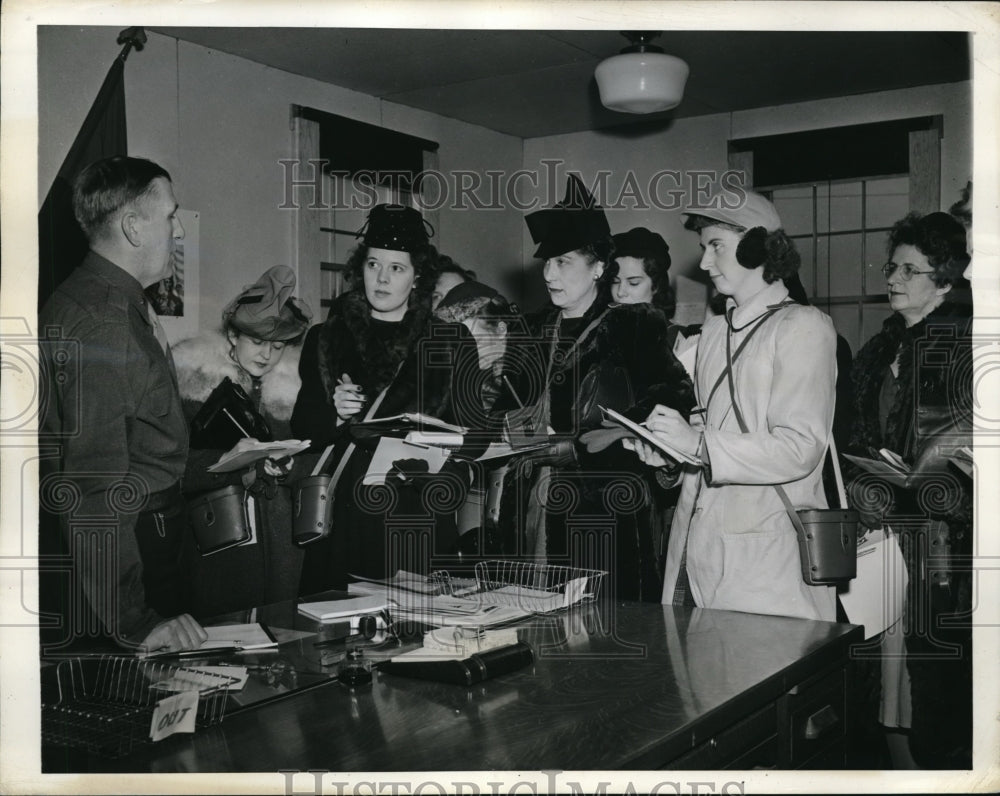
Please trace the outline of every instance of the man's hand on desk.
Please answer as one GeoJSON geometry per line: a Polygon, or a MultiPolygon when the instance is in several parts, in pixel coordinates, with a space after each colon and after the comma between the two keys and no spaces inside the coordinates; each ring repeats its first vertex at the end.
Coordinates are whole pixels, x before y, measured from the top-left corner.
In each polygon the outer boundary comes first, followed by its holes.
{"type": "Polygon", "coordinates": [[[208,637],[202,626],[187,613],[164,621],[157,625],[153,629],[141,644],[140,649],[145,652],[176,652],[198,648],[208,637]]]}

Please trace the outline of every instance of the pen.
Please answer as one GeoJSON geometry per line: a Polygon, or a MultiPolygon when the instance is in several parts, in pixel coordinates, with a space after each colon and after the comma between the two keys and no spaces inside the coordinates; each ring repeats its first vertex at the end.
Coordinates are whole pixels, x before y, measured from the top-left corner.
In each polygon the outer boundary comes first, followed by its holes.
{"type": "Polygon", "coordinates": [[[506,375],[502,375],[502,379],[505,384],[517,403],[519,408],[524,408],[524,405],[518,395],[510,381],[506,375]]]}
{"type": "Polygon", "coordinates": [[[228,647],[223,647],[204,649],[197,649],[178,651],[166,651],[149,653],[143,656],[145,659],[180,658],[209,657],[239,652],[242,652],[244,648],[236,646],[230,646],[228,647]]]}

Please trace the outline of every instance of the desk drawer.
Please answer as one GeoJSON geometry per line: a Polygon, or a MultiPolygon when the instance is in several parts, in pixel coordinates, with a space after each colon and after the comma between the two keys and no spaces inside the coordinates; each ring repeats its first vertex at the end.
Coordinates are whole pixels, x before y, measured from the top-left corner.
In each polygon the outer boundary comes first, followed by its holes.
{"type": "Polygon", "coordinates": [[[693,749],[670,762],[663,768],[686,770],[732,768],[738,760],[742,767],[751,768],[758,765],[770,766],[774,764],[774,752],[777,733],[777,705],[771,704],[743,720],[727,728],[693,749]]]}
{"type": "MultiPolygon", "coordinates": [[[[830,767],[830,755],[826,754],[833,746],[840,744],[841,751],[846,733],[846,669],[841,667],[812,682],[804,683],[782,698],[779,711],[780,732],[788,742],[782,742],[781,747],[788,755],[788,759],[781,762],[783,768],[830,767]]],[[[845,763],[841,758],[840,767],[845,763]]]]}

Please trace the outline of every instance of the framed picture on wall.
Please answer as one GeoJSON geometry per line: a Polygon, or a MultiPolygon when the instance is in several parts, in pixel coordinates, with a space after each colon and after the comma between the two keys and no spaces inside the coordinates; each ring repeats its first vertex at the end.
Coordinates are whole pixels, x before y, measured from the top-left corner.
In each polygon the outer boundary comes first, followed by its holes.
{"type": "Polygon", "coordinates": [[[198,211],[179,209],[178,216],[185,233],[184,238],[176,242],[172,275],[146,288],[146,296],[158,314],[161,323],[171,343],[194,336],[198,333],[198,325],[200,285],[199,272],[199,237],[200,215],[198,211]]]}

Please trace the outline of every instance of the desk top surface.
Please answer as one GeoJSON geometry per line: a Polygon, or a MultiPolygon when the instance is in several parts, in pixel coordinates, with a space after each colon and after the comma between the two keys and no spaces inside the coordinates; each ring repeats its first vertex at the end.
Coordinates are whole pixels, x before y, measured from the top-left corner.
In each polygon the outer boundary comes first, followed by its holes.
{"type": "MultiPolygon", "coordinates": [[[[123,760],[88,760],[88,770],[175,772],[313,770],[346,771],[520,770],[558,769],[567,770],[645,769],[678,755],[715,732],[774,699],[814,671],[845,656],[850,643],[861,640],[861,629],[850,625],[742,613],[646,604],[598,603],[530,620],[519,629],[519,638],[532,646],[536,661],[524,669],[469,688],[377,673],[372,685],[352,692],[334,679],[338,655],[314,648],[318,626],[297,613],[291,603],[262,608],[258,617],[275,629],[310,631],[310,635],[282,644],[279,651],[251,656],[250,662],[270,664],[280,661],[285,673],[253,674],[245,692],[231,701],[228,715],[220,725],[138,748],[123,760]],[[240,703],[274,699],[241,709],[240,703]]],[[[57,751],[46,770],[63,770],[67,761],[57,751]]]]}

